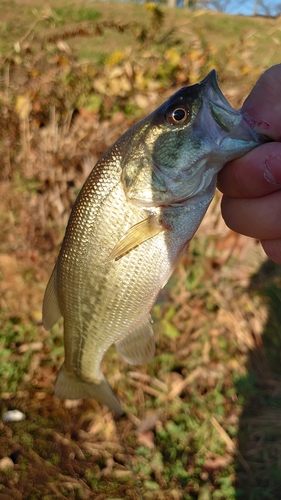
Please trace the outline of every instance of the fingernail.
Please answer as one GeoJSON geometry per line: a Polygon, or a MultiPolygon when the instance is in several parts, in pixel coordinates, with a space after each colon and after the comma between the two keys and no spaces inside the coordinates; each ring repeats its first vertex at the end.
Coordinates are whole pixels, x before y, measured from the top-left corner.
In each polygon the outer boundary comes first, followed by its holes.
{"type": "Polygon", "coordinates": [[[272,184],[279,185],[281,185],[281,156],[279,155],[270,155],[265,159],[264,166],[264,176],[267,181],[268,182],[272,184]]]}

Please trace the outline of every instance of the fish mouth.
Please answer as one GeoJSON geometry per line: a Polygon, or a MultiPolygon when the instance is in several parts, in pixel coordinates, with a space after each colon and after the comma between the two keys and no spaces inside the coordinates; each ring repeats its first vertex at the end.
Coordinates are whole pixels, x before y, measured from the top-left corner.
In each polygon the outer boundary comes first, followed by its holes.
{"type": "Polygon", "coordinates": [[[202,106],[198,116],[198,124],[196,133],[201,135],[203,130],[208,130],[208,134],[213,143],[216,143],[218,147],[222,147],[226,152],[227,156],[234,154],[237,156],[237,151],[241,149],[241,155],[245,152],[255,145],[268,141],[268,138],[262,136],[253,130],[244,118],[241,112],[234,109],[225,97],[219,87],[216,70],[212,70],[203,81],[198,84],[202,87],[202,106]]]}

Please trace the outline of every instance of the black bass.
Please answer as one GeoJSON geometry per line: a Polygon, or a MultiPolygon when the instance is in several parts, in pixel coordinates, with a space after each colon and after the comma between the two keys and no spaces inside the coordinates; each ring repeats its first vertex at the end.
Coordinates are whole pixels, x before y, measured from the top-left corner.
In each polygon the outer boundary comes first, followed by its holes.
{"type": "Polygon", "coordinates": [[[64,399],[94,398],[117,413],[123,413],[119,401],[101,372],[101,362],[109,347],[115,343],[118,353],[128,362],[136,365],[149,362],[154,356],[155,346],[149,313],[160,290],[166,283],[197,229],[214,195],[217,174],[226,162],[242,155],[266,140],[254,132],[244,120],[242,114],[232,108],[219,89],[214,70],[201,83],[181,89],[151,114],[127,131],[98,161],[85,183],[72,210],[59,256],[46,290],[43,305],[43,324],[48,331],[62,316],[64,320],[65,361],[58,374],[55,386],[55,395],[64,399]]]}

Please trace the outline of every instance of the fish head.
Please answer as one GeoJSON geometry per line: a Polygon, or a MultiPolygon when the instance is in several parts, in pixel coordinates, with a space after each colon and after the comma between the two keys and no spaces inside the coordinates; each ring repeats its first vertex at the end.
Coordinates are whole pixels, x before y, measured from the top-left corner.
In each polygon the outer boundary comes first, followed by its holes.
{"type": "Polygon", "coordinates": [[[225,163],[244,154],[269,139],[258,134],[246,123],[241,112],[234,109],[223,95],[217,83],[216,71],[212,70],[202,82],[179,90],[157,109],[129,131],[131,135],[124,160],[122,175],[122,182],[128,201],[143,207],[167,206],[182,204],[195,195],[207,192],[210,185],[215,185],[217,175],[225,163]]]}

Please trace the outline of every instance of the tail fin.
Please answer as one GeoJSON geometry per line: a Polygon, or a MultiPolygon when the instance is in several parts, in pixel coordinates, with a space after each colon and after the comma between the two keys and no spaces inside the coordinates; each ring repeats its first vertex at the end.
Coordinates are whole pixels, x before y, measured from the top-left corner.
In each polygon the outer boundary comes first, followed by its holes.
{"type": "Polygon", "coordinates": [[[74,374],[68,373],[65,369],[64,363],[59,372],[56,380],[54,393],[58,398],[65,399],[81,399],[92,398],[105,405],[111,410],[121,415],[123,414],[123,411],[119,401],[108,383],[104,377],[95,383],[93,382],[86,382],[80,379],[74,374]]]}

